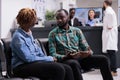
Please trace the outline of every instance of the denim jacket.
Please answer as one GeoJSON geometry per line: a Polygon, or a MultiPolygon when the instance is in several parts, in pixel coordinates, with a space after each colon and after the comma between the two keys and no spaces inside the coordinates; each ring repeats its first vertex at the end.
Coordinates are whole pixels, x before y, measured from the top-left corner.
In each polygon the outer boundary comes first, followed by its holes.
{"type": "Polygon", "coordinates": [[[46,56],[42,51],[41,47],[38,47],[38,46],[35,42],[33,38],[32,33],[31,34],[27,34],[25,31],[20,28],[17,30],[16,30],[14,34],[10,45],[12,50],[12,68],[14,68],[21,64],[32,62],[37,61],[42,61],[40,62],[47,61],[53,61],[53,57],[49,56],[46,56]]]}

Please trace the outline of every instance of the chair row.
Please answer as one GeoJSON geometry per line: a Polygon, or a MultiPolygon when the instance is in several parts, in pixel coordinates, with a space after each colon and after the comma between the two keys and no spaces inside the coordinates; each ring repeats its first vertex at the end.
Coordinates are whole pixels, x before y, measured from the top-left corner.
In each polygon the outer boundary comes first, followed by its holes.
{"type": "MultiPolygon", "coordinates": [[[[0,54],[1,68],[0,75],[1,73],[0,78],[0,80],[27,80],[25,79],[30,80],[42,80],[40,79],[39,79],[33,76],[31,77],[25,78],[21,78],[19,77],[15,78],[12,70],[11,65],[12,52],[10,46],[11,39],[9,38],[3,38],[5,39],[1,39],[0,42],[0,54]]],[[[35,41],[38,45],[39,46],[42,48],[43,52],[47,55],[50,55],[46,53],[48,53],[48,40],[46,39],[36,39],[35,41]]]]}

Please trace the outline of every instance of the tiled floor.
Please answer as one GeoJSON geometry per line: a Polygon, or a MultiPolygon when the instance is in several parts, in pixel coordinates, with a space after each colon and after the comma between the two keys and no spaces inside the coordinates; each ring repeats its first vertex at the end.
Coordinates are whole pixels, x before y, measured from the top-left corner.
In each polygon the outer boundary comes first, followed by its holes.
{"type": "MultiPolygon", "coordinates": [[[[83,76],[84,80],[103,80],[99,69],[95,69],[97,70],[89,72],[83,74],[83,76]]],[[[114,78],[114,80],[120,80],[120,69],[118,69],[118,76],[112,78],[114,78]]]]}

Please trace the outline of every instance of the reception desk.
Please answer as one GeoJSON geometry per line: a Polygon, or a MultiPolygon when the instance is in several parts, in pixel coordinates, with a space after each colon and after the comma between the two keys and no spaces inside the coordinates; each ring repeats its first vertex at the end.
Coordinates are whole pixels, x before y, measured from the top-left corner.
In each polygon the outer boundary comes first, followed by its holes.
{"type": "MultiPolygon", "coordinates": [[[[94,52],[94,55],[101,55],[102,51],[102,27],[77,27],[79,28],[83,31],[83,35],[84,34],[87,41],[90,46],[94,52]]],[[[40,28],[36,27],[31,29],[33,33],[34,38],[48,38],[48,35],[50,31],[54,28],[56,27],[48,27],[40,28]]],[[[117,64],[119,68],[120,66],[120,27],[118,27],[119,33],[118,40],[119,40],[118,45],[119,51],[118,49],[117,56],[117,64]]]]}

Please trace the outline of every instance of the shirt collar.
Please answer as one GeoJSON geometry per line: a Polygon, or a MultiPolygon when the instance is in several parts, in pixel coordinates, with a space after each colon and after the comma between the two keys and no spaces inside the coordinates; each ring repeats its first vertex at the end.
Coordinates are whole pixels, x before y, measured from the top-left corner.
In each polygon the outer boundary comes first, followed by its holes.
{"type": "Polygon", "coordinates": [[[109,6],[105,9],[110,9],[113,8],[109,6]]]}
{"type": "Polygon", "coordinates": [[[88,22],[94,22],[95,19],[91,19],[93,20],[88,20],[88,22]]]}
{"type": "Polygon", "coordinates": [[[76,18],[74,17],[70,20],[74,20],[76,18]]]}
{"type": "Polygon", "coordinates": [[[108,6],[105,11],[105,12],[110,9],[112,9],[112,7],[108,6]]]}
{"type": "Polygon", "coordinates": [[[18,28],[18,31],[23,34],[23,35],[27,37],[31,37],[32,33],[31,31],[30,34],[29,34],[22,29],[20,28],[18,28]]]}
{"type": "Polygon", "coordinates": [[[72,32],[72,29],[70,25],[68,30],[62,29],[58,27],[58,33],[62,33],[67,32],[68,33],[72,32]]]}

